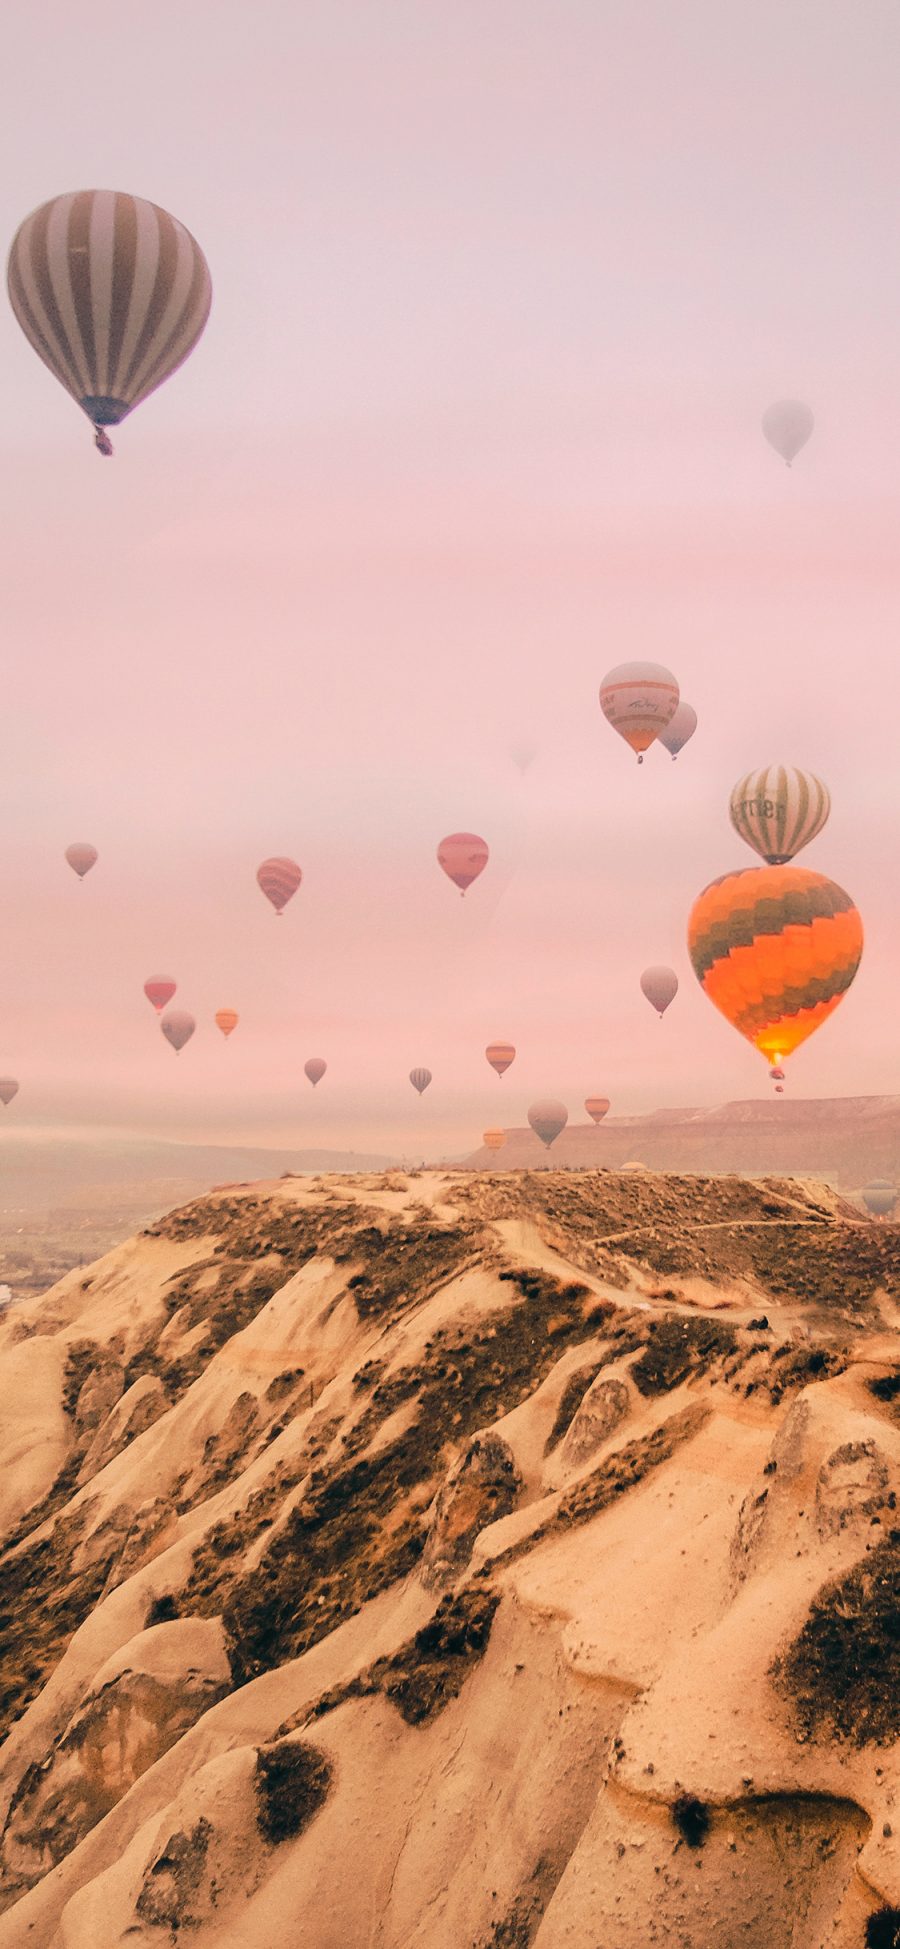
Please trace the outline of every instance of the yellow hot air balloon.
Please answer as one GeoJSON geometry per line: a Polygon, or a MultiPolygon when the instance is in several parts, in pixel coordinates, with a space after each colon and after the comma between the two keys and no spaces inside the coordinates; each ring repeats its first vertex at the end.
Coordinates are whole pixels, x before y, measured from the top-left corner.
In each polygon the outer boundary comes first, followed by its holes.
{"type": "Polygon", "coordinates": [[[228,1008],[217,1011],[214,1019],[217,1026],[226,1038],[232,1033],[239,1021],[238,1012],[228,1008]]]}
{"type": "Polygon", "coordinates": [[[688,946],[693,967],[706,995],[776,1070],[832,1014],[855,978],[862,954],[863,933],[860,915],[848,894],[819,873],[791,865],[736,870],[711,883],[698,898],[689,917],[688,946]]]}
{"type": "Polygon", "coordinates": [[[498,1128],[493,1128],[483,1132],[483,1144],[489,1150],[495,1151],[500,1150],[506,1143],[506,1132],[498,1128]]]}

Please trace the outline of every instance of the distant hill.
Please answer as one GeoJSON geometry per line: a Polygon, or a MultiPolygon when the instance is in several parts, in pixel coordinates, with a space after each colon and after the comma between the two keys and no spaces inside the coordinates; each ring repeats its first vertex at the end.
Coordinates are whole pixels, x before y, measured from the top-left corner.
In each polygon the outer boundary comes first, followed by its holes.
{"type": "Polygon", "coordinates": [[[57,1137],[20,1137],[5,1135],[0,1141],[0,1218],[19,1213],[115,1208],[154,1213],[222,1182],[272,1179],[289,1170],[304,1174],[383,1170],[393,1161],[381,1154],[184,1144],[140,1139],[63,1141],[57,1137]]]}
{"type": "Polygon", "coordinates": [[[877,1176],[900,1177],[900,1096],[799,1100],[786,1097],[732,1102],[713,1108],[686,1108],[661,1110],[637,1117],[607,1117],[600,1126],[572,1121],[548,1153],[527,1126],[509,1129],[505,1147],[499,1153],[480,1148],[465,1161],[471,1167],[490,1170],[528,1168],[550,1160],[555,1168],[604,1166],[616,1169],[633,1162],[658,1170],[759,1175],[782,1174],[825,1177],[847,1189],[858,1188],[877,1176]]]}

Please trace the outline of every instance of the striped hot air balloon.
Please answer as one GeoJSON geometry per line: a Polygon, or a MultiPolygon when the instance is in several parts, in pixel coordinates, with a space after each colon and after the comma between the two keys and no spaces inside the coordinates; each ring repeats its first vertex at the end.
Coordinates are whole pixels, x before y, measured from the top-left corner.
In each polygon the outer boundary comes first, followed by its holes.
{"type": "Polygon", "coordinates": [[[788,766],[772,765],[744,775],[732,789],[729,807],[731,821],[739,836],[770,864],[779,865],[788,862],[824,828],[830,813],[830,796],[826,787],[815,775],[788,766]]]}
{"type": "Polygon", "coordinates": [[[527,1111],[528,1122],[539,1139],[548,1149],[566,1126],[568,1119],[568,1111],[562,1103],[555,1100],[546,1099],[536,1102],[527,1111]]]}
{"type": "Polygon", "coordinates": [[[516,1052],[514,1045],[502,1042],[496,1042],[488,1045],[485,1050],[486,1061],[496,1072],[500,1078],[511,1065],[515,1058],[516,1052]]]}
{"type": "Polygon", "coordinates": [[[304,1065],[304,1073],[314,1088],[325,1074],[327,1069],[327,1062],[321,1058],[310,1058],[304,1065]]]}
{"type": "Polygon", "coordinates": [[[8,288],[13,311],[32,347],[90,419],[100,452],[113,452],[104,429],[118,423],[178,368],[200,337],[211,307],[211,279],[203,253],[185,226],[153,203],[125,193],[89,189],[53,198],[25,219],[13,239],[8,262],[8,288]]]}
{"type": "Polygon", "coordinates": [[[273,906],[279,916],[302,882],[302,871],[297,863],[287,857],[277,856],[264,860],[257,872],[257,881],[263,893],[273,906]]]}
{"type": "Polygon", "coordinates": [[[824,876],[793,865],[754,867],[726,874],[709,885],[696,901],[689,918],[688,943],[692,965],[704,991],[737,1030],[762,1053],[770,1067],[776,1068],[832,1014],[855,977],[862,955],[863,933],[860,916],[848,894],[824,876]]]}
{"type": "Polygon", "coordinates": [[[162,1018],[160,1024],[161,1031],[177,1054],[194,1034],[196,1026],[194,1018],[185,1010],[172,1010],[162,1018]]]}
{"type": "Polygon", "coordinates": [[[484,1132],[482,1141],[485,1148],[492,1151],[496,1151],[502,1148],[506,1142],[506,1131],[499,1128],[493,1128],[484,1132]]]}
{"type": "Polygon", "coordinates": [[[643,762],[643,754],[671,721],[679,704],[679,686],[676,678],[666,667],[650,662],[634,662],[617,666],[606,674],[600,686],[600,705],[606,719],[637,755],[639,764],[643,762]]]}
{"type": "Polygon", "coordinates": [[[216,1025],[227,1040],[239,1022],[239,1014],[233,1009],[225,1008],[217,1011],[214,1018],[216,1025]]]}
{"type": "Polygon", "coordinates": [[[425,1067],[414,1067],[409,1074],[409,1080],[416,1091],[421,1095],[428,1087],[432,1080],[432,1073],[425,1067]]]}
{"type": "Polygon", "coordinates": [[[610,1100],[601,1096],[592,1096],[585,1100],[584,1108],[595,1124],[599,1124],[610,1110],[610,1100]]]}
{"type": "Polygon", "coordinates": [[[176,982],[168,977],[151,977],[144,983],[144,992],[156,1012],[159,1014],[176,992],[176,982]]]}
{"type": "Polygon", "coordinates": [[[97,849],[91,844],[84,842],[76,842],[68,847],[65,852],[66,861],[79,878],[83,879],[95,864],[98,858],[97,849]]]}
{"type": "Polygon", "coordinates": [[[19,1091],[19,1084],[17,1080],[10,1078],[0,1078],[0,1103],[7,1107],[19,1091]]]}
{"type": "Polygon", "coordinates": [[[438,863],[464,896],[467,889],[482,872],[489,859],[489,849],[487,843],[477,834],[459,832],[448,836],[441,841],[437,851],[438,863]]]}

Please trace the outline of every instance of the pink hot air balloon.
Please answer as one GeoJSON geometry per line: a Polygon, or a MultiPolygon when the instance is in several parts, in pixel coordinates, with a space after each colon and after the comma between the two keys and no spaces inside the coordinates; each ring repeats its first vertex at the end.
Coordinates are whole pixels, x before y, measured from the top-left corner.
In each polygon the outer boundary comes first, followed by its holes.
{"type": "Polygon", "coordinates": [[[196,1024],[194,1019],[187,1011],[180,1010],[172,1010],[161,1019],[160,1026],[163,1034],[177,1054],[194,1033],[196,1024]]]}
{"type": "Polygon", "coordinates": [[[511,1065],[515,1058],[516,1052],[514,1045],[503,1042],[496,1042],[488,1045],[485,1050],[486,1060],[500,1078],[511,1065]]]}
{"type": "Polygon", "coordinates": [[[450,835],[442,840],[437,850],[438,863],[464,896],[467,889],[482,872],[489,859],[489,849],[487,843],[478,835],[463,832],[450,835]]]}
{"type": "Polygon", "coordinates": [[[409,1080],[416,1091],[421,1095],[428,1087],[432,1080],[432,1074],[426,1067],[416,1067],[409,1072],[409,1080]]]}
{"type": "Polygon", "coordinates": [[[97,848],[86,842],[77,842],[69,846],[65,852],[65,859],[81,881],[96,863],[98,856],[97,848]]]}
{"type": "Polygon", "coordinates": [[[17,1080],[10,1078],[0,1078],[0,1102],[6,1107],[17,1094],[19,1089],[19,1084],[17,1080]]]}
{"type": "Polygon", "coordinates": [[[168,977],[157,976],[149,978],[144,985],[144,992],[158,1015],[176,993],[176,982],[168,977]]]}
{"type": "Polygon", "coordinates": [[[529,1108],[527,1115],[529,1124],[542,1143],[549,1149],[568,1122],[568,1111],[561,1102],[547,1099],[538,1101],[529,1108]]]}
{"type": "Polygon", "coordinates": [[[278,856],[267,859],[260,866],[256,875],[259,886],[280,917],[284,908],[300,886],[302,878],[301,867],[290,858],[278,856]]]}
{"type": "Polygon", "coordinates": [[[584,1107],[594,1124],[598,1125],[610,1110],[610,1100],[601,1096],[592,1096],[585,1100],[584,1107]]]}
{"type": "Polygon", "coordinates": [[[304,1072],[311,1084],[315,1087],[327,1071],[327,1064],[324,1059],[316,1057],[308,1060],[304,1065],[304,1072]]]}
{"type": "Polygon", "coordinates": [[[673,1000],[678,989],[678,978],[670,967],[655,965],[646,969],[640,977],[640,985],[643,993],[661,1018],[673,1000]]]}

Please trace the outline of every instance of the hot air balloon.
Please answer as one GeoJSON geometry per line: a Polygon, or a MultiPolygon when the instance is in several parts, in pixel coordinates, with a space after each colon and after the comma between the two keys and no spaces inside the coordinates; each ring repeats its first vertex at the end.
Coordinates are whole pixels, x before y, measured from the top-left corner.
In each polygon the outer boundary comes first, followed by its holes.
{"type": "Polygon", "coordinates": [[[600,705],[607,720],[637,754],[639,763],[643,762],[643,754],[673,718],[679,702],[679,685],[673,674],[663,666],[648,662],[635,662],[620,665],[608,672],[600,686],[600,705]]]}
{"type": "Polygon", "coordinates": [[[601,1096],[592,1096],[585,1100],[584,1107],[588,1114],[596,1125],[600,1123],[609,1111],[610,1105],[610,1100],[601,1096]]]}
{"type": "Polygon", "coordinates": [[[862,1193],[867,1210],[873,1215],[882,1217],[889,1216],[893,1211],[897,1201],[898,1187],[888,1180],[880,1179],[872,1182],[862,1193]]]}
{"type": "Polygon", "coordinates": [[[645,969],[640,978],[641,990],[661,1018],[678,991],[678,977],[669,966],[655,965],[645,969]]]}
{"type": "Polygon", "coordinates": [[[814,418],[811,409],[803,403],[795,400],[781,400],[774,403],[767,409],[762,418],[762,429],[767,440],[790,468],[793,459],[807,442],[813,430],[814,418]]]}
{"type": "Polygon", "coordinates": [[[432,1080],[432,1074],[427,1068],[417,1067],[411,1070],[409,1074],[409,1080],[416,1091],[421,1095],[427,1088],[432,1080]]]}
{"type": "Polygon", "coordinates": [[[150,977],[144,984],[144,992],[156,1012],[160,1013],[176,992],[176,983],[170,977],[150,977]]]}
{"type": "Polygon", "coordinates": [[[160,1024],[161,1031],[177,1054],[194,1033],[196,1025],[194,1018],[187,1012],[179,1009],[171,1011],[162,1018],[160,1024]]]}
{"type": "Polygon", "coordinates": [[[732,789],[729,806],[731,822],[739,836],[770,864],[781,865],[790,860],[822,830],[830,814],[830,798],[827,788],[816,776],[791,767],[773,765],[744,775],[732,789]]]}
{"type": "Polygon", "coordinates": [[[488,1045],[485,1050],[486,1060],[500,1078],[511,1065],[515,1058],[516,1052],[514,1045],[502,1042],[496,1042],[488,1045]]]}
{"type": "Polygon", "coordinates": [[[527,1115],[529,1124],[542,1143],[549,1149],[568,1122],[568,1111],[562,1103],[550,1099],[538,1101],[529,1108],[527,1115]]]}
{"type": "Polygon", "coordinates": [[[680,751],[693,735],[698,721],[696,712],[691,705],[682,700],[678,705],[669,723],[658,734],[659,741],[671,755],[674,761],[680,751]]]}
{"type": "Polygon", "coordinates": [[[238,1024],[239,1018],[238,1013],[232,1009],[225,1008],[216,1012],[214,1020],[216,1025],[227,1039],[238,1024]]]}
{"type": "Polygon", "coordinates": [[[848,894],[823,875],[792,865],[735,870],[711,883],[696,900],[688,923],[688,945],[693,968],[707,996],[764,1057],[775,1069],[832,1014],[854,979],[862,955],[863,933],[860,916],[848,894]]]}
{"type": "Polygon", "coordinates": [[[500,1150],[506,1143],[506,1131],[498,1128],[493,1128],[483,1133],[483,1143],[486,1148],[493,1151],[500,1150]]]}
{"type": "Polygon", "coordinates": [[[304,1073],[314,1088],[326,1073],[327,1063],[323,1058],[310,1058],[304,1065],[304,1073]]]}
{"type": "Polygon", "coordinates": [[[97,849],[89,843],[79,842],[71,845],[65,850],[65,859],[80,880],[88,873],[96,862],[98,857],[97,849]]]}
{"type": "Polygon", "coordinates": [[[528,770],[536,758],[538,749],[537,745],[527,738],[512,743],[509,747],[509,754],[517,768],[523,774],[528,770]]]}
{"type": "Polygon", "coordinates": [[[289,858],[277,856],[263,861],[257,872],[257,881],[264,894],[276,910],[278,918],[301,884],[302,874],[300,866],[289,858]]]}
{"type": "Polygon", "coordinates": [[[181,223],[153,203],[124,193],[90,190],[60,196],[39,207],[21,224],[10,249],[7,274],[12,310],[34,350],[84,411],[95,429],[95,443],[103,454],[113,453],[105,428],[116,424],[178,368],[200,337],[209,313],[212,293],[209,270],[199,245],[181,223]]]}
{"type": "Polygon", "coordinates": [[[450,835],[442,840],[437,850],[438,863],[464,896],[467,889],[482,872],[489,859],[489,849],[486,842],[477,835],[463,832],[450,835]]]}
{"type": "Polygon", "coordinates": [[[0,1078],[0,1103],[7,1107],[19,1091],[19,1084],[17,1080],[10,1078],[0,1078]]]}

